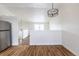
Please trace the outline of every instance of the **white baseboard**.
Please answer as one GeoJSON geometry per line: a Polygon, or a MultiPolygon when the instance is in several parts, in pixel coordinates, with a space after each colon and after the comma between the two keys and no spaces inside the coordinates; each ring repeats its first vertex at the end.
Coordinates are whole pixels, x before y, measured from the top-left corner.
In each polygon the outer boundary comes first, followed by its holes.
{"type": "Polygon", "coordinates": [[[12,46],[18,46],[20,44],[12,44],[12,46]]]}
{"type": "Polygon", "coordinates": [[[63,46],[71,52],[76,56],[79,56],[78,54],[68,47],[64,45],[63,46]]]}
{"type": "Polygon", "coordinates": [[[32,45],[63,45],[61,44],[29,44],[32,45]]]}

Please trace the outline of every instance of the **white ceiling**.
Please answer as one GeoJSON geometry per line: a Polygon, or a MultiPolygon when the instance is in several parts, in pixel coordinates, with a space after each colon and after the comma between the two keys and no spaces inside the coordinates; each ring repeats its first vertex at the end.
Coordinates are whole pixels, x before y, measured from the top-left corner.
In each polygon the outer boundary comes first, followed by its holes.
{"type": "MultiPolygon", "coordinates": [[[[52,3],[1,3],[0,6],[3,5],[7,7],[24,7],[37,8],[51,8],[52,7],[52,3]]],[[[53,6],[57,8],[62,5],[60,4],[62,3],[53,3],[53,6]]]]}
{"type": "MultiPolygon", "coordinates": [[[[52,7],[52,3],[2,3],[1,5],[0,3],[0,8],[2,6],[3,8],[3,6],[10,12],[14,15],[21,18],[25,21],[30,21],[35,22],[39,21],[37,22],[44,22],[48,21],[47,10],[51,8],[52,7]]],[[[54,5],[53,3],[54,7],[59,9],[60,10],[62,6],[62,4],[60,3],[54,3],[54,5]]]]}
{"type": "Polygon", "coordinates": [[[12,3],[14,4],[9,3],[7,4],[1,4],[7,7],[27,7],[40,8],[47,8],[51,7],[51,4],[49,3],[12,3]]]}

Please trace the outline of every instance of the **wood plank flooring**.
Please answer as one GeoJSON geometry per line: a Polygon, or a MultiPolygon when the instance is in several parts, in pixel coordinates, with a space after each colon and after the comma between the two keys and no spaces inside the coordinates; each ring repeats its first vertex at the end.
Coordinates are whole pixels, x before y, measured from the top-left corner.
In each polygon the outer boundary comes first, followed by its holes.
{"type": "Polygon", "coordinates": [[[74,54],[73,54],[61,45],[45,45],[41,46],[43,45],[30,46],[24,45],[19,45],[21,46],[11,47],[9,48],[1,52],[0,51],[0,56],[74,56],[74,54]]]}

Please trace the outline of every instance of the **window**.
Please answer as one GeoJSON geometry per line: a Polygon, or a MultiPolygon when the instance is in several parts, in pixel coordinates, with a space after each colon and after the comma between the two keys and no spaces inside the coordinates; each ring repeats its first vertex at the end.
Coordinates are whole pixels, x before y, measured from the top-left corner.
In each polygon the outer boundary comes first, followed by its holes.
{"type": "Polygon", "coordinates": [[[44,24],[34,24],[34,29],[37,30],[44,30],[44,24]]]}

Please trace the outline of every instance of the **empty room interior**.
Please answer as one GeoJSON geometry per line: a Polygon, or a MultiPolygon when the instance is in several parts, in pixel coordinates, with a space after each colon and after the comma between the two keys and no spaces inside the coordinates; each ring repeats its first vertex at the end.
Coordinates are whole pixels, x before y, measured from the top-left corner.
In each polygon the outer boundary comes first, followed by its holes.
{"type": "Polygon", "coordinates": [[[0,3],[0,56],[79,56],[79,3],[0,3]]]}

